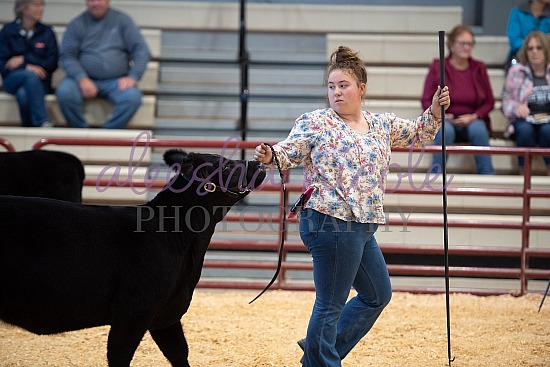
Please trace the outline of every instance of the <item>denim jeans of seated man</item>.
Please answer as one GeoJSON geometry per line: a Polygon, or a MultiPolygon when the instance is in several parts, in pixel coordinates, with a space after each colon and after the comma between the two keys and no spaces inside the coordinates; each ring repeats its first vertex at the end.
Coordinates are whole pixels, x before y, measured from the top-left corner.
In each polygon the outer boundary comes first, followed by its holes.
{"type": "MultiPolygon", "coordinates": [[[[469,142],[474,146],[489,146],[489,134],[485,122],[482,120],[478,119],[473,121],[466,127],[454,125],[451,121],[447,120],[445,122],[445,143],[447,147],[458,142],[469,142]]],[[[478,174],[483,174],[492,175],[496,173],[493,167],[491,155],[483,154],[474,155],[476,166],[476,170],[478,174]]],[[[433,154],[432,165],[430,171],[433,173],[441,173],[442,158],[441,153],[433,154]]],[[[442,145],[442,129],[440,129],[437,133],[432,145],[442,145]]]]}
{"type": "Polygon", "coordinates": [[[301,210],[300,225],[300,233],[302,240],[312,255],[313,261],[313,274],[316,293],[316,297],[306,336],[303,366],[310,367],[341,367],[341,361],[369,331],[391,298],[392,290],[388,271],[382,254],[374,235],[379,225],[371,223],[346,222],[310,209],[301,210]],[[352,287],[359,293],[347,302],[352,287]]]}
{"type": "MultiPolygon", "coordinates": [[[[107,80],[94,80],[94,83],[98,89],[98,93],[97,97],[107,99],[115,106],[110,116],[101,127],[111,129],[123,129],[141,105],[142,95],[140,91],[136,86],[125,90],[119,90],[118,85],[118,79],[109,79],[107,80]]],[[[69,77],[67,77],[62,80],[57,88],[56,93],[59,105],[70,127],[83,128],[89,127],[89,124],[85,121],[83,109],[84,103],[84,99],[82,95],[77,81],[69,77]]]]}
{"type": "Polygon", "coordinates": [[[17,70],[9,74],[3,81],[5,91],[15,96],[18,104],[21,118],[22,126],[27,127],[39,127],[43,124],[48,121],[48,117],[45,102],[46,91],[48,87],[46,83],[35,74],[33,71],[23,70],[17,70]]]}

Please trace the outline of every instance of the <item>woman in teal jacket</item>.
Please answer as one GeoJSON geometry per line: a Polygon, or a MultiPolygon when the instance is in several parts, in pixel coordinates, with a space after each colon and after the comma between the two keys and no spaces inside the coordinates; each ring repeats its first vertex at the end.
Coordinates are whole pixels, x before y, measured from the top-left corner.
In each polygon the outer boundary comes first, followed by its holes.
{"type": "Polygon", "coordinates": [[[511,10],[507,28],[507,33],[510,45],[510,52],[505,66],[506,72],[516,59],[515,54],[522,46],[525,38],[531,31],[536,30],[546,34],[550,34],[550,0],[531,0],[524,1],[511,10]]]}

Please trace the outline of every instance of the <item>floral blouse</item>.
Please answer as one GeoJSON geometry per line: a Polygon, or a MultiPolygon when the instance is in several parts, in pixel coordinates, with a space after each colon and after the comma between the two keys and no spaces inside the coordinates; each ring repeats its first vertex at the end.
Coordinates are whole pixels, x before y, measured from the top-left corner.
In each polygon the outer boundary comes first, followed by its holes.
{"type": "Polygon", "coordinates": [[[441,124],[441,120],[434,117],[429,107],[419,118],[411,120],[400,118],[391,113],[373,113],[362,111],[369,126],[369,131],[363,134],[351,129],[331,107],[306,113],[299,117],[287,138],[275,145],[274,149],[282,169],[286,169],[304,164],[305,187],[314,185],[315,189],[305,207],[347,221],[355,221],[363,223],[384,223],[383,199],[391,152],[391,147],[407,147],[413,144],[419,146],[426,142],[433,140],[441,124]]]}

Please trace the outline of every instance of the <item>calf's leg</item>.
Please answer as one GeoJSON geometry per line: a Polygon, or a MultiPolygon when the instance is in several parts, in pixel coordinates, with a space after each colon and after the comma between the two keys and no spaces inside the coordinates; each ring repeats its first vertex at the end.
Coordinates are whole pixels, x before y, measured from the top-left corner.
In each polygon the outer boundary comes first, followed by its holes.
{"type": "Polygon", "coordinates": [[[141,326],[137,323],[133,325],[126,323],[122,324],[118,323],[113,323],[108,337],[107,352],[107,356],[109,367],[129,367],[135,352],[147,329],[147,326],[141,326]]]}
{"type": "Polygon", "coordinates": [[[174,367],[190,367],[188,360],[188,345],[185,338],[181,323],[179,321],[169,326],[161,329],[149,330],[152,337],[164,355],[174,367]]]}

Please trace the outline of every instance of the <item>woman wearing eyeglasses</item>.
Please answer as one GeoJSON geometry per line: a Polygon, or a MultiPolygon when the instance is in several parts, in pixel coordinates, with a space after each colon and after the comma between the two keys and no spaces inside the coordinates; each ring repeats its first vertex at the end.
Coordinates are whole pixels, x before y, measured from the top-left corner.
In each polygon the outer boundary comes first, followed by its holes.
{"type": "Polygon", "coordinates": [[[45,95],[51,92],[51,83],[52,73],[58,68],[58,48],[55,35],[51,27],[41,23],[45,5],[43,0],[15,0],[14,9],[16,17],[14,21],[5,25],[0,32],[0,72],[2,76],[5,91],[15,96],[18,103],[23,126],[34,127],[50,127],[45,102],[45,95]]]}
{"type": "MultiPolygon", "coordinates": [[[[545,34],[538,31],[533,31],[527,35],[523,47],[517,52],[520,63],[511,67],[507,75],[503,93],[503,111],[509,122],[507,134],[515,139],[516,147],[533,147],[537,146],[550,148],[550,44],[545,34]]],[[[523,175],[524,163],[524,157],[518,157],[519,173],[523,175]]],[[[550,174],[550,156],[544,158],[548,176],[550,174]]]]}
{"type": "Polygon", "coordinates": [[[537,30],[544,33],[550,38],[550,0],[524,0],[510,11],[507,28],[507,33],[510,49],[504,68],[507,73],[510,67],[517,62],[517,52],[522,46],[526,36],[532,31],[537,30]]]}
{"type": "MultiPolygon", "coordinates": [[[[467,142],[476,146],[489,146],[489,140],[491,129],[489,114],[494,109],[494,97],[487,71],[486,65],[482,62],[471,57],[475,42],[474,34],[468,26],[460,25],[454,27],[447,36],[447,45],[449,53],[444,62],[445,83],[452,92],[453,103],[446,112],[445,131],[445,144],[449,145],[459,142],[467,142]]],[[[423,95],[421,100],[424,110],[430,106],[433,92],[440,83],[440,63],[438,59],[431,64],[425,81],[423,95]]],[[[491,155],[474,155],[478,174],[494,174],[491,155]]],[[[434,173],[441,172],[442,155],[438,153],[433,155],[433,163],[430,171],[434,173]]],[[[442,130],[440,130],[433,143],[437,145],[442,145],[442,130]]]]}

